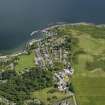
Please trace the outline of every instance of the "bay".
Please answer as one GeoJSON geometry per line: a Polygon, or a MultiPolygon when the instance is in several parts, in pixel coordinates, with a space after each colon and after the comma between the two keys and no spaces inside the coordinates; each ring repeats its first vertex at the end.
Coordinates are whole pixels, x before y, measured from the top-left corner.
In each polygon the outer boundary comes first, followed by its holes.
{"type": "Polygon", "coordinates": [[[105,11],[104,13],[105,7],[105,0],[0,0],[0,53],[14,50],[18,50],[21,49],[27,41],[31,39],[30,33],[35,30],[37,30],[48,26],[48,24],[53,24],[57,22],[67,22],[71,23],[82,22],[89,22],[97,24],[104,24],[105,22],[105,11]]]}

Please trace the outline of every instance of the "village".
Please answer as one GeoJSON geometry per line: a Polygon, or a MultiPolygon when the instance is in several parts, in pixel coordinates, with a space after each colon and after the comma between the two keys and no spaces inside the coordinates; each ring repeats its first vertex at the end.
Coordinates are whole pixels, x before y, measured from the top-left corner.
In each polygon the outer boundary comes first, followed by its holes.
{"type": "MultiPolygon", "coordinates": [[[[59,32],[59,36],[56,32],[49,31],[49,28],[41,31],[45,37],[37,40],[33,38],[28,44],[26,49],[20,52],[15,53],[8,55],[0,55],[0,105],[31,105],[38,103],[38,105],[67,105],[88,104],[92,104],[96,105],[105,103],[103,98],[105,90],[104,86],[105,76],[105,62],[104,55],[105,57],[105,52],[104,27],[103,25],[81,24],[71,24],[71,26],[63,27],[59,32]],[[90,32],[87,32],[87,28],[88,30],[90,32]],[[64,33],[61,35],[62,31],[64,33]],[[75,73],[73,72],[75,68],[75,73]]],[[[36,34],[36,31],[31,34],[34,37],[32,34],[36,34]]],[[[55,27],[57,33],[57,28],[55,27]]]]}
{"type": "Polygon", "coordinates": [[[36,65],[40,66],[41,68],[45,68],[45,69],[50,66],[51,67],[53,67],[55,62],[57,63],[57,62],[62,64],[63,66],[64,64],[64,68],[63,68],[57,72],[55,73],[54,74],[54,80],[58,82],[57,83],[59,91],[67,91],[68,89],[67,84],[68,86],[68,82],[70,82],[70,78],[72,77],[74,71],[73,68],[72,68],[68,58],[68,53],[70,53],[61,47],[56,46],[59,44],[57,43],[61,44],[61,41],[54,44],[54,42],[52,45],[51,41],[48,41],[53,39],[48,39],[46,43],[46,39],[44,44],[43,41],[41,41],[37,42],[38,49],[37,47],[35,50],[35,61],[36,65]]]}
{"type": "MultiPolygon", "coordinates": [[[[15,65],[13,61],[17,62],[18,60],[18,56],[25,55],[29,54],[28,53],[28,51],[31,47],[31,49],[34,55],[33,57],[34,61],[34,65],[38,67],[43,70],[49,70],[49,68],[55,68],[56,65],[57,67],[61,66],[58,70],[54,71],[53,76],[53,81],[59,91],[62,92],[69,93],[69,85],[71,81],[72,76],[74,72],[73,67],[72,69],[71,63],[69,58],[69,54],[70,52],[64,46],[66,38],[60,38],[56,39],[57,33],[50,31],[49,32],[49,28],[44,29],[46,30],[41,30],[41,32],[46,36],[42,39],[36,40],[34,39],[29,42],[28,45],[28,50],[24,50],[25,51],[15,54],[13,54],[9,56],[2,56],[1,55],[0,60],[6,62],[10,61],[12,62],[7,64],[9,64],[7,67],[12,70],[16,69],[15,68],[15,65]]],[[[2,80],[2,72],[6,71],[4,69],[3,71],[4,67],[1,71],[0,74],[0,82],[3,83],[7,82],[7,80],[2,80]]],[[[60,104],[63,105],[71,105],[68,101],[64,101],[60,104]],[[61,104],[64,103],[66,104],[61,104]]],[[[25,72],[29,72],[29,68],[26,69],[26,70],[22,72],[24,74],[25,72]]],[[[6,99],[3,98],[3,103],[6,99]]],[[[70,95],[73,95],[73,93],[70,93],[70,95]]],[[[9,99],[8,102],[9,104],[9,99]]]]}

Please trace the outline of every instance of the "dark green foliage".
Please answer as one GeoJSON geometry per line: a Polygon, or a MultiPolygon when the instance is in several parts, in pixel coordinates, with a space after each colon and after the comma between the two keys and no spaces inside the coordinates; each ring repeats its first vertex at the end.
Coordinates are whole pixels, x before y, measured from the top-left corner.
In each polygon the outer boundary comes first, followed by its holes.
{"type": "Polygon", "coordinates": [[[5,103],[1,102],[0,101],[0,105],[7,105],[5,103]]]}
{"type": "Polygon", "coordinates": [[[54,88],[52,89],[51,89],[47,92],[52,94],[54,94],[52,93],[59,91],[54,88]]]}
{"type": "Polygon", "coordinates": [[[74,90],[73,84],[71,83],[67,86],[69,87],[69,91],[74,92],[72,93],[76,92],[74,90]]]}
{"type": "Polygon", "coordinates": [[[51,101],[51,98],[49,97],[46,99],[49,101],[51,101]]]}
{"type": "Polygon", "coordinates": [[[86,69],[91,71],[92,70],[96,69],[95,68],[93,64],[93,62],[87,62],[86,65],[86,69]]]}
{"type": "Polygon", "coordinates": [[[71,50],[71,46],[72,40],[70,36],[66,36],[65,39],[64,48],[68,50],[71,50]]]}
{"type": "Polygon", "coordinates": [[[1,73],[1,78],[0,79],[4,80],[12,78],[16,76],[16,72],[12,70],[8,70],[1,73]]]}
{"type": "Polygon", "coordinates": [[[102,60],[95,59],[97,60],[94,60],[94,62],[87,62],[86,67],[87,70],[93,70],[97,68],[100,68],[105,71],[105,60],[100,59],[102,60]]]}
{"type": "Polygon", "coordinates": [[[54,96],[51,98],[56,99],[57,99],[57,96],[54,96]]]}
{"type": "MultiPolygon", "coordinates": [[[[19,105],[23,105],[24,100],[29,99],[30,99],[30,92],[37,90],[43,89],[44,88],[49,87],[53,85],[52,82],[52,72],[48,71],[41,70],[38,68],[34,68],[34,70],[30,70],[29,72],[24,73],[24,74],[19,76],[17,75],[11,78],[8,78],[8,81],[6,83],[2,84],[0,84],[0,95],[6,98],[19,104],[19,105]]],[[[4,78],[6,78],[9,76],[7,75],[8,76],[4,78]]]]}

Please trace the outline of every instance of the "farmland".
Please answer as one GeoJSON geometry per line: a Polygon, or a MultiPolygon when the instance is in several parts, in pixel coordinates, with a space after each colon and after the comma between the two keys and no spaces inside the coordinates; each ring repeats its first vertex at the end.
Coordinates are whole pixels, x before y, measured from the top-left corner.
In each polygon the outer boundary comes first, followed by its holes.
{"type": "Polygon", "coordinates": [[[75,88],[76,95],[77,101],[78,104],[81,105],[104,105],[105,103],[105,99],[104,101],[105,97],[105,87],[104,80],[105,82],[105,77],[94,77],[83,76],[79,77],[74,77],[73,80],[75,88]]]}
{"type": "MultiPolygon", "coordinates": [[[[32,97],[35,97],[41,100],[47,105],[51,103],[55,103],[55,102],[59,101],[68,97],[70,97],[70,95],[65,93],[66,92],[60,92],[52,87],[51,87],[49,88],[48,88],[34,92],[32,93],[32,97]]],[[[72,97],[71,96],[71,98],[72,98],[72,97]]]]}
{"type": "Polygon", "coordinates": [[[73,36],[74,37],[78,39],[78,47],[79,49],[75,52],[79,52],[79,53],[76,53],[76,59],[74,63],[73,61],[73,65],[75,69],[75,73],[72,80],[75,92],[78,105],[104,105],[105,103],[105,83],[104,85],[105,77],[105,62],[104,64],[105,58],[105,38],[105,32],[104,30],[100,28],[96,28],[95,26],[82,26],[82,25],[77,27],[73,28],[73,26],[71,31],[73,36]],[[79,51],[81,48],[82,52],[80,52],[79,51]]]}

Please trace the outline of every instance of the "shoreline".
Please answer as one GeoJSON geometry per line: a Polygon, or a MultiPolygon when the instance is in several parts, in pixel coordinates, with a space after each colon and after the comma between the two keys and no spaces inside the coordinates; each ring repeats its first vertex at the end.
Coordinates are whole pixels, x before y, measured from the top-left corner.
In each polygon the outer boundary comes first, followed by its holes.
{"type": "MultiPolygon", "coordinates": [[[[38,33],[38,32],[45,33],[49,31],[47,30],[50,30],[56,27],[64,26],[71,25],[93,25],[97,27],[105,27],[105,24],[97,24],[85,22],[72,23],[60,22],[55,23],[57,24],[48,25],[48,27],[42,29],[36,30],[30,33],[30,35],[31,37],[38,33]]],[[[25,47],[25,46],[28,42],[28,44],[31,43],[36,42],[34,41],[39,41],[44,38],[37,38],[39,39],[31,38],[33,39],[29,40],[28,41],[23,43],[20,47],[6,51],[6,50],[0,52],[0,58],[5,57],[3,56],[8,56],[17,55],[17,56],[24,53],[25,49],[24,51],[25,47]]]]}

